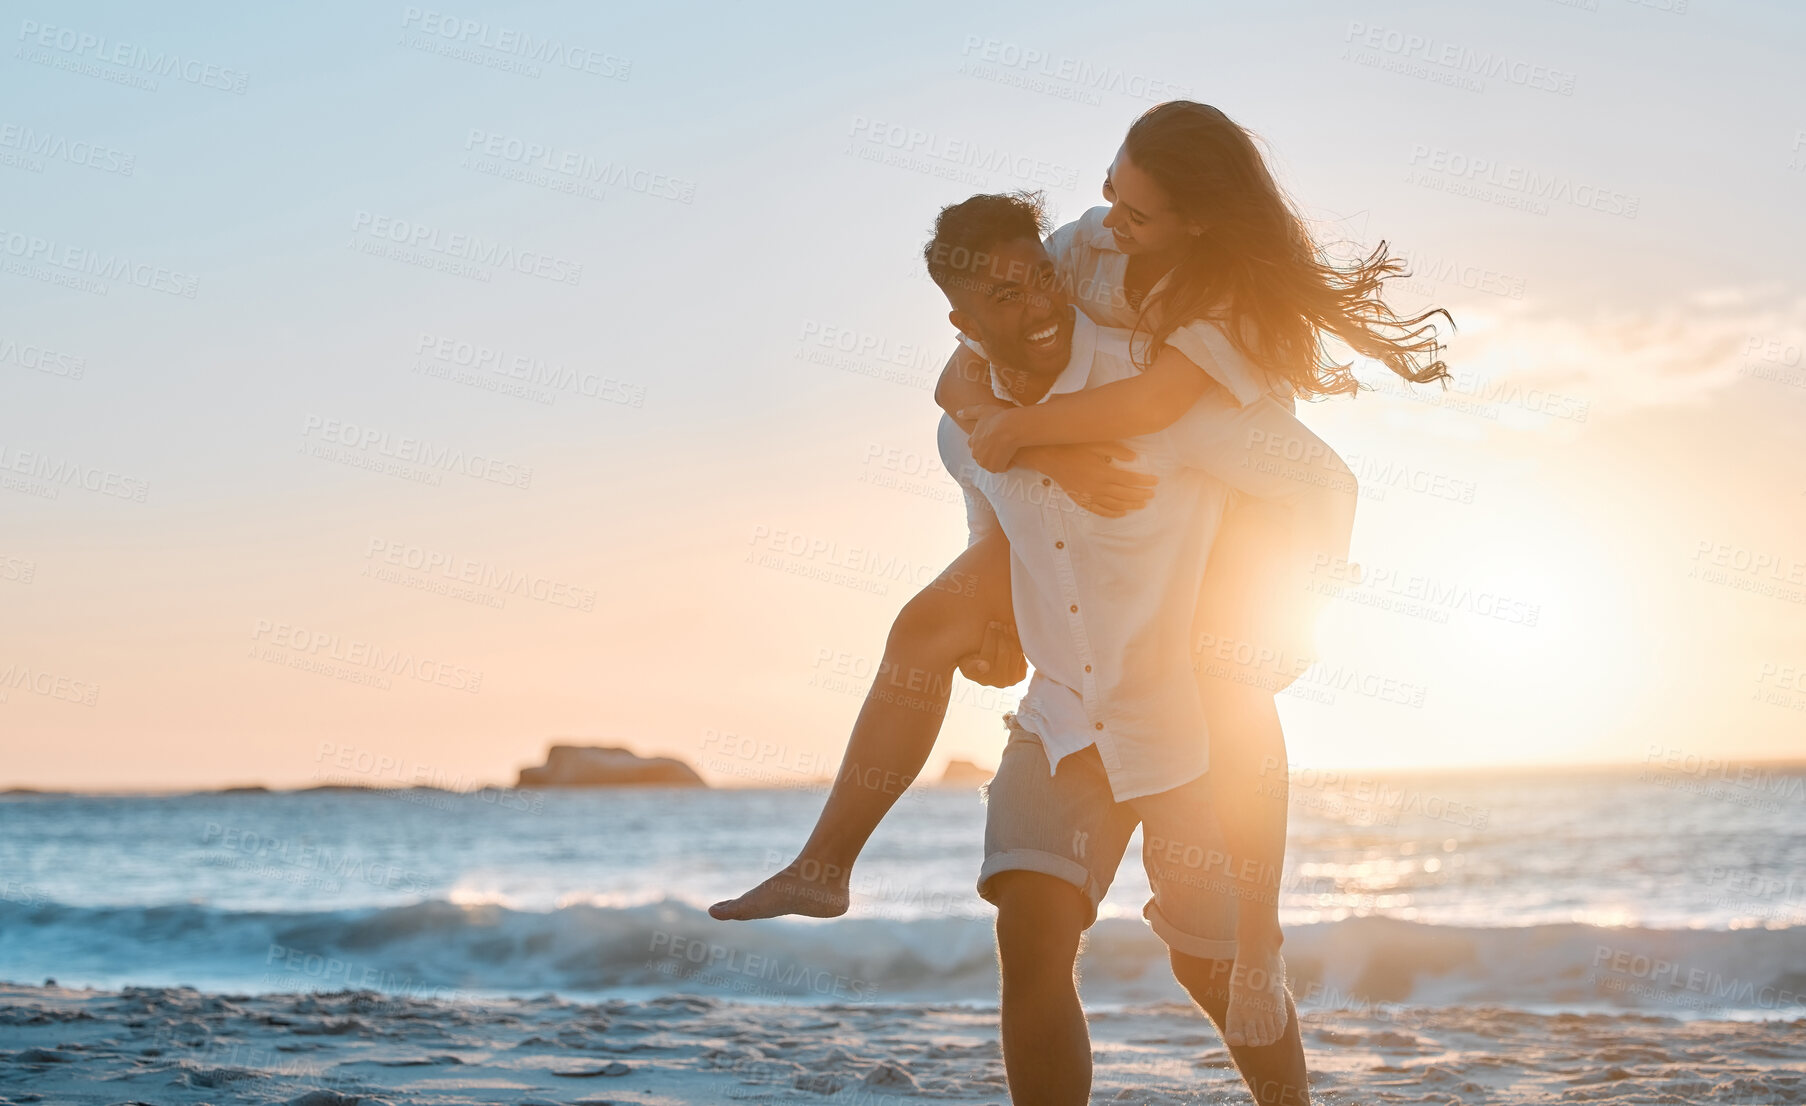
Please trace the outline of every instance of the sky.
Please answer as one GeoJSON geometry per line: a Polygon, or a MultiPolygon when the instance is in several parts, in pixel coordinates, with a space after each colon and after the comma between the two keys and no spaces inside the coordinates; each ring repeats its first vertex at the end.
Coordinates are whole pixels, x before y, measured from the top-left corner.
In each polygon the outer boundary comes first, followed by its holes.
{"type": "MultiPolygon", "coordinates": [[[[930,386],[954,333],[917,258],[937,208],[976,192],[1039,188],[1062,221],[1088,209],[1129,122],[1164,98],[1202,99],[1251,129],[1320,240],[1348,251],[1388,243],[1414,265],[1394,303],[1450,309],[1452,389],[1407,389],[1362,366],[1373,391],[1304,406],[1302,418],[1347,459],[1364,486],[1353,549],[1368,581],[1331,605],[1319,629],[1324,661],[1280,700],[1294,764],[1389,769],[1611,762],[1730,766],[1806,753],[1806,71],[1806,9],[1785,2],[1703,0],[971,6],[477,4],[322,4],[303,9],[28,2],[8,8],[0,57],[0,787],[122,788],[508,782],[557,739],[685,758],[718,785],[789,785],[832,772],[895,611],[964,545],[957,489],[935,460],[930,386]]],[[[1015,695],[959,683],[930,775],[953,756],[994,765],[1015,695]]]]}

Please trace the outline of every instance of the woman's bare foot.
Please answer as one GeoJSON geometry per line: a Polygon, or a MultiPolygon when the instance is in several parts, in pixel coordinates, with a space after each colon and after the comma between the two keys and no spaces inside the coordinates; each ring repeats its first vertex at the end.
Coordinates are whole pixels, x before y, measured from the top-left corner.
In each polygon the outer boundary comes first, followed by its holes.
{"type": "Polygon", "coordinates": [[[848,887],[849,871],[843,866],[806,859],[799,859],[739,897],[714,904],[709,909],[710,915],[718,920],[751,920],[790,915],[828,918],[840,916],[848,910],[849,896],[848,887]]]}
{"type": "Polygon", "coordinates": [[[1285,965],[1277,941],[1241,942],[1238,948],[1233,971],[1224,1029],[1225,1042],[1232,1046],[1262,1047],[1276,1043],[1285,1031],[1288,1019],[1285,965]]]}

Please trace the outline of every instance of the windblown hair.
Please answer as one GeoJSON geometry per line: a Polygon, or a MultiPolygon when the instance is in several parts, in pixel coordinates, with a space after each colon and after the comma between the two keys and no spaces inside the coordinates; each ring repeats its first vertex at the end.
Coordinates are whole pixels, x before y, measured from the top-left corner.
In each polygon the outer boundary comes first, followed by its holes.
{"type": "Polygon", "coordinates": [[[1192,248],[1144,304],[1136,329],[1152,336],[1148,349],[1156,351],[1176,328],[1199,317],[1227,317],[1227,336],[1245,356],[1304,397],[1351,393],[1360,387],[1351,367],[1331,357],[1325,338],[1332,335],[1357,353],[1379,361],[1403,379],[1420,384],[1449,378],[1433,319],[1439,315],[1452,326],[1453,318],[1441,307],[1401,318],[1382,300],[1382,285],[1387,278],[1409,276],[1403,260],[1390,256],[1384,240],[1364,260],[1339,262],[1320,249],[1269,171],[1250,134],[1215,107],[1181,99],[1151,107],[1131,126],[1123,146],[1131,163],[1154,179],[1181,215],[1203,227],[1192,248]]]}
{"type": "Polygon", "coordinates": [[[924,258],[930,277],[949,295],[954,287],[971,286],[978,281],[974,275],[987,266],[997,245],[1025,238],[1041,241],[1051,228],[1041,192],[1016,192],[1005,194],[979,194],[940,210],[931,239],[924,248],[924,258]]]}

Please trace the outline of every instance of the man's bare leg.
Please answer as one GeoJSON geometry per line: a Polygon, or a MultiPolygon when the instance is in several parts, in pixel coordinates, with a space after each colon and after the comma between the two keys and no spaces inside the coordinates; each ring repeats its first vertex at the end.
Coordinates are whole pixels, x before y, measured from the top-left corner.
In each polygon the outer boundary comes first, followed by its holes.
{"type": "Polygon", "coordinates": [[[990,623],[1011,623],[1008,544],[999,533],[970,547],[904,608],[893,625],[879,670],[855,723],[841,766],[815,827],[795,861],[742,896],[714,904],[709,913],[720,920],[749,920],[791,914],[821,917],[839,916],[847,910],[851,869],[873,831],[924,766],[938,736],[949,701],[953,674],[961,659],[982,649],[990,623]]]}
{"type": "Polygon", "coordinates": [[[1000,1014],[1002,1047],[1011,1099],[1016,1106],[1083,1106],[1088,1102],[1092,1075],[1092,1057],[1087,1025],[1079,999],[1075,970],[1080,939],[1089,913],[1082,893],[1070,883],[1038,872],[1009,871],[993,876],[989,886],[998,908],[996,928],[1001,982],[1000,1014]]]}
{"type": "MultiPolygon", "coordinates": [[[[1308,1106],[1309,1098],[1306,1068],[1296,1010],[1286,996],[1287,1017],[1284,1031],[1276,1042],[1266,1046],[1230,1045],[1230,1055],[1259,1106],[1308,1106]]],[[[1227,1022],[1231,978],[1235,969],[1235,961],[1200,959],[1176,952],[1169,953],[1175,977],[1222,1033],[1227,1022]]]]}

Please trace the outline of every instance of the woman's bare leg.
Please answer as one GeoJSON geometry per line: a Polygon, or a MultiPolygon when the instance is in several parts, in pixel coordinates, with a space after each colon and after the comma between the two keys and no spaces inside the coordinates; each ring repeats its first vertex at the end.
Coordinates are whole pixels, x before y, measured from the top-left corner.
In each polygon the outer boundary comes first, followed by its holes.
{"type": "Polygon", "coordinates": [[[1277,909],[1287,829],[1287,788],[1284,739],[1271,691],[1217,679],[1204,689],[1207,721],[1213,736],[1210,775],[1212,795],[1220,818],[1229,860],[1228,876],[1239,901],[1235,969],[1230,983],[1225,1035],[1230,1046],[1268,1046],[1281,1038],[1287,1023],[1285,966],[1280,951],[1283,940],[1277,909]],[[1218,735],[1230,735],[1230,740],[1216,740],[1218,735]]]}
{"type": "Polygon", "coordinates": [[[854,726],[844,758],[817,823],[795,861],[747,893],[711,906],[710,915],[722,920],[746,920],[794,914],[822,917],[838,916],[846,911],[851,867],[875,828],[923,767],[938,737],[950,696],[952,676],[961,659],[980,651],[990,622],[1011,622],[1008,542],[998,533],[968,548],[938,578],[907,604],[893,625],[879,669],[854,726]]]}
{"type": "Polygon", "coordinates": [[[1209,778],[1229,858],[1224,878],[1239,902],[1235,969],[1230,984],[1224,1031],[1231,1046],[1267,1046],[1279,1040],[1289,1020],[1278,903],[1287,831],[1288,778],[1285,743],[1273,695],[1296,678],[1309,663],[1308,607],[1295,582],[1282,579],[1285,532],[1278,519],[1253,504],[1240,504],[1227,512],[1211,554],[1195,623],[1199,688],[1211,737],[1209,778]]]}

